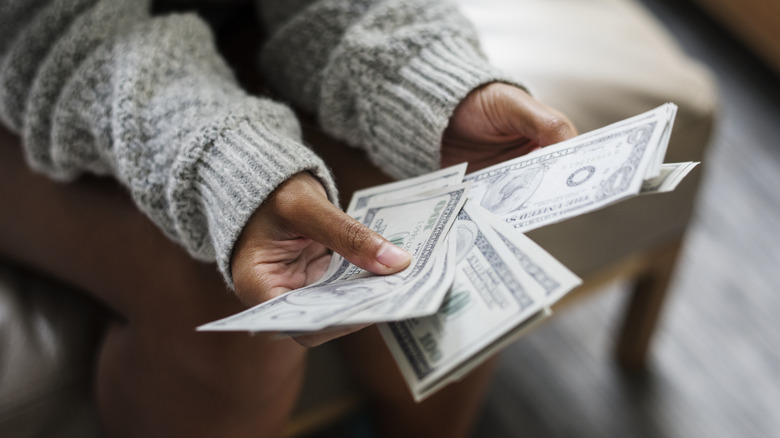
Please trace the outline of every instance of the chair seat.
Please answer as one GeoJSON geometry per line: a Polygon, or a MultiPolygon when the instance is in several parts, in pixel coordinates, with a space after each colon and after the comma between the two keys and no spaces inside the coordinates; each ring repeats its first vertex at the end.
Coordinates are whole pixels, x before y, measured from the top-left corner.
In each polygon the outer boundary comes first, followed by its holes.
{"type": "Polygon", "coordinates": [[[17,438],[51,436],[81,438],[98,436],[92,394],[92,373],[101,317],[96,305],[63,285],[30,273],[0,265],[0,436],[17,438]]]}
{"type": "Polygon", "coordinates": [[[456,0],[463,12],[476,27],[483,50],[492,64],[516,76],[537,98],[567,115],[582,133],[645,111],[668,101],[673,101],[680,107],[677,117],[678,124],[686,125],[703,117],[711,117],[717,98],[715,84],[711,74],[704,66],[686,55],[665,28],[640,4],[632,0],[456,0]]]}

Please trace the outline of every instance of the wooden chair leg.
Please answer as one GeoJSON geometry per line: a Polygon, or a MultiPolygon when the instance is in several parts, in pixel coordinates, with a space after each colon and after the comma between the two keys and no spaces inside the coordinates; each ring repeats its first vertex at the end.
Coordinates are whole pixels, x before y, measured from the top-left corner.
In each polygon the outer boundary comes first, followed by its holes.
{"type": "Polygon", "coordinates": [[[622,325],[618,334],[615,353],[617,362],[626,370],[636,370],[644,368],[651,340],[654,332],[681,247],[682,237],[669,244],[663,246],[649,256],[647,266],[637,278],[635,283],[633,292],[627,304],[622,325]]]}

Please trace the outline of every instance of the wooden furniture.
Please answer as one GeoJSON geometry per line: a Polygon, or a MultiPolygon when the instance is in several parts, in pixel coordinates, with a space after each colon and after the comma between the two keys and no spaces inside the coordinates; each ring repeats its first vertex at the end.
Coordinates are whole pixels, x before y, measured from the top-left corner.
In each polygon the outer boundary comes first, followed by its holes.
{"type": "Polygon", "coordinates": [[[771,67],[776,73],[780,74],[780,0],[695,0],[695,3],[704,9],[728,29],[740,40],[771,67]]]}

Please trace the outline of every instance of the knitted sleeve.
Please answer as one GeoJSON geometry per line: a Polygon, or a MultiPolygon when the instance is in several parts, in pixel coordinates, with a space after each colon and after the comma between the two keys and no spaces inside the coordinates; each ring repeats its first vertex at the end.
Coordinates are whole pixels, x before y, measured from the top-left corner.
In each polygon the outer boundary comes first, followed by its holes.
{"type": "Polygon", "coordinates": [[[216,262],[230,286],[229,260],[235,240],[251,214],[280,183],[299,172],[309,170],[321,179],[333,201],[338,198],[326,165],[302,144],[300,129],[292,111],[284,105],[246,95],[216,52],[209,28],[193,15],[149,16],[147,0],[4,0],[0,5],[0,119],[21,136],[27,159],[33,168],[59,180],[71,180],[86,172],[114,176],[128,188],[135,202],[169,237],[183,245],[195,258],[216,262]]]}
{"type": "Polygon", "coordinates": [[[353,146],[364,148],[375,163],[395,177],[407,177],[439,168],[441,139],[449,119],[457,105],[470,91],[487,83],[499,81],[517,84],[515,80],[492,68],[481,54],[473,27],[449,1],[440,0],[261,0],[257,5],[271,35],[261,54],[261,66],[269,83],[292,103],[316,114],[323,130],[353,146]]]}

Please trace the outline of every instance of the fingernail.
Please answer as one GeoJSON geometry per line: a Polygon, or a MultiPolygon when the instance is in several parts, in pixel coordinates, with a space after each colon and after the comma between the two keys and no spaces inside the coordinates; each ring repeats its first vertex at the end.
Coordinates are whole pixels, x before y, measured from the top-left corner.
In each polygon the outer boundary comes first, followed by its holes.
{"type": "Polygon", "coordinates": [[[388,242],[384,242],[376,254],[377,261],[390,268],[395,268],[408,265],[411,259],[411,255],[401,248],[388,242]]]}

